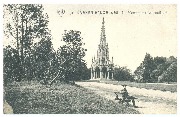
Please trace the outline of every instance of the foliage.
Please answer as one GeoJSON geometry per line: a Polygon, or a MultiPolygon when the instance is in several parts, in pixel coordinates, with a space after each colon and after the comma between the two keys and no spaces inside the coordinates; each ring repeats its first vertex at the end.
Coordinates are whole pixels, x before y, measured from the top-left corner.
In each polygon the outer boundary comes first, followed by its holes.
{"type": "Polygon", "coordinates": [[[11,46],[7,46],[7,47],[3,49],[4,56],[3,57],[3,69],[4,83],[6,86],[7,82],[11,82],[15,80],[16,81],[20,80],[18,78],[18,76],[20,76],[21,75],[18,68],[19,66],[19,60],[18,62],[19,58],[17,57],[19,57],[17,53],[17,50],[12,48],[11,46]]]}
{"type": "Polygon", "coordinates": [[[10,47],[4,49],[4,75],[6,79],[3,81],[12,81],[16,79],[16,81],[27,80],[29,81],[34,80],[40,81],[44,84],[46,84],[50,81],[57,79],[69,81],[72,80],[76,80],[85,79],[89,78],[89,72],[86,65],[85,61],[83,59],[86,49],[83,48],[84,43],[82,42],[83,38],[81,36],[81,31],[75,31],[71,30],[63,35],[63,40],[65,43],[65,45],[61,46],[57,52],[53,48],[52,42],[51,41],[52,37],[47,27],[48,25],[48,15],[43,12],[44,10],[43,6],[38,4],[5,4],[4,7],[4,16],[3,16],[5,20],[4,25],[4,34],[9,40],[12,36],[15,43],[14,48],[10,47]],[[14,64],[13,62],[7,62],[11,60],[11,61],[15,60],[14,64]],[[15,73],[12,72],[16,72],[16,76],[15,73]]]}
{"type": "Polygon", "coordinates": [[[164,57],[154,57],[154,58],[149,55],[151,54],[146,54],[144,60],[140,65],[135,71],[134,73],[135,75],[135,80],[139,82],[169,82],[177,82],[177,59],[172,56],[168,58],[164,57]]]}
{"type": "Polygon", "coordinates": [[[152,80],[150,76],[151,73],[154,69],[155,65],[154,64],[153,57],[151,57],[151,55],[147,53],[146,53],[143,63],[143,67],[144,71],[142,75],[143,79],[143,82],[152,82],[152,80]]]}
{"type": "Polygon", "coordinates": [[[136,70],[134,72],[135,76],[134,80],[138,82],[143,82],[143,72],[144,74],[143,64],[141,62],[140,66],[138,66],[136,70]]]}
{"type": "Polygon", "coordinates": [[[85,62],[83,59],[84,55],[85,57],[85,53],[86,49],[83,48],[84,43],[82,42],[83,38],[81,36],[81,32],[79,31],[69,30],[71,31],[65,32],[65,34],[63,36],[63,40],[65,43],[65,45],[61,46],[58,51],[58,55],[61,62],[63,61],[64,63],[62,66],[64,77],[65,75],[65,81],[76,80],[80,80],[83,73],[83,69],[87,69],[85,62]]]}
{"type": "Polygon", "coordinates": [[[43,38],[39,43],[38,41],[37,46],[34,53],[35,59],[34,64],[35,64],[34,68],[35,74],[37,80],[44,80],[42,81],[46,84],[50,78],[54,73],[57,69],[54,68],[56,68],[55,66],[56,64],[55,51],[53,51],[52,43],[50,38],[43,38]]]}
{"type": "MultiPolygon", "coordinates": [[[[4,16],[3,14],[4,20],[4,35],[10,40],[13,36],[13,40],[15,40],[15,49],[13,49],[17,52],[15,53],[12,51],[9,52],[13,55],[14,54],[17,56],[11,61],[15,61],[15,59],[16,59],[17,63],[16,68],[10,70],[14,71],[16,69],[17,74],[12,77],[17,77],[14,79],[19,79],[16,81],[27,80],[31,80],[35,75],[36,69],[35,65],[41,63],[36,63],[36,61],[35,52],[40,51],[35,49],[37,49],[35,43],[34,45],[35,40],[45,38],[45,39],[50,38],[51,38],[49,30],[47,28],[48,21],[48,17],[47,14],[44,14],[42,5],[30,4],[5,4],[4,7],[4,16]]],[[[10,56],[6,56],[6,54],[4,54],[4,58],[7,58],[6,62],[7,60],[8,62],[10,56]]],[[[5,67],[9,67],[5,65],[4,64],[4,69],[10,69],[5,67]]],[[[47,70],[43,70],[44,73],[47,70]]],[[[5,50],[3,51],[7,51],[9,50],[5,50]]],[[[8,75],[12,75],[14,74],[10,74],[8,75]]],[[[44,65],[45,64],[41,65],[44,66],[44,65]]],[[[46,45],[49,46],[51,45],[46,45]]]]}
{"type": "Polygon", "coordinates": [[[12,106],[14,114],[111,114],[115,113],[124,114],[133,114],[138,113],[137,111],[131,108],[127,108],[125,105],[113,102],[113,101],[103,98],[96,94],[95,94],[87,89],[78,86],[65,84],[53,84],[51,88],[47,88],[46,86],[35,82],[31,82],[30,86],[25,85],[28,83],[24,82],[9,85],[7,89],[6,90],[5,98],[8,103],[12,106]]]}
{"type": "Polygon", "coordinates": [[[16,44],[15,44],[13,49],[9,49],[9,47],[4,48],[4,76],[8,77],[4,77],[4,81],[8,81],[5,79],[11,79],[12,82],[15,78],[17,80],[15,81],[28,80],[28,81],[35,80],[43,80],[45,83],[49,79],[51,75],[53,76],[57,70],[55,70],[57,67],[55,62],[57,61],[55,56],[55,52],[52,47],[51,37],[50,32],[47,27],[48,25],[48,15],[43,12],[44,9],[42,5],[38,4],[5,4],[4,7],[4,35],[9,39],[13,39],[9,37],[12,37],[16,44]],[[10,71],[13,72],[15,71],[17,73],[10,73],[10,71]],[[10,63],[13,61],[15,63],[10,63]],[[39,42],[36,40],[40,40],[39,42]],[[13,79],[10,77],[14,77],[13,79]]]}
{"type": "Polygon", "coordinates": [[[166,66],[166,70],[162,72],[162,74],[158,77],[158,81],[161,82],[169,82],[167,83],[172,82],[177,82],[177,61],[175,58],[172,60],[170,59],[165,63],[167,67],[166,66]]]}
{"type": "Polygon", "coordinates": [[[91,68],[87,68],[87,66],[82,69],[81,78],[80,80],[89,80],[91,77],[91,68]]]}
{"type": "Polygon", "coordinates": [[[115,67],[114,70],[114,79],[118,81],[133,81],[133,77],[131,73],[130,74],[130,70],[125,67],[115,67]]]}

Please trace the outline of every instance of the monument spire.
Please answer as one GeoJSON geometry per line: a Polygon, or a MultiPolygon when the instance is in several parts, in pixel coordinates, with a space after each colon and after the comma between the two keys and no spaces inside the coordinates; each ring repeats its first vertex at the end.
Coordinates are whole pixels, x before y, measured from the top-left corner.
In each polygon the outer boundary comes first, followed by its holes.
{"type": "Polygon", "coordinates": [[[100,44],[106,44],[106,39],[105,31],[105,27],[104,23],[105,25],[104,16],[103,19],[102,24],[101,33],[100,44]]]}

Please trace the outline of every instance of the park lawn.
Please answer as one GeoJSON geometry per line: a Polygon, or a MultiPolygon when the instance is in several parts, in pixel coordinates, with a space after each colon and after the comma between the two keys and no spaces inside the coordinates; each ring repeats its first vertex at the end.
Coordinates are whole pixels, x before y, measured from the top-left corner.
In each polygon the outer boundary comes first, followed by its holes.
{"type": "Polygon", "coordinates": [[[58,83],[54,84],[50,87],[40,84],[36,82],[26,83],[28,82],[22,82],[20,83],[12,83],[4,87],[6,93],[5,94],[5,100],[12,106],[14,115],[15,114],[136,114],[140,113],[138,112],[132,108],[126,107],[126,106],[104,98],[94,93],[89,90],[79,86],[75,85],[71,85],[62,83],[58,83]]]}
{"type": "Polygon", "coordinates": [[[126,85],[132,87],[143,88],[148,89],[159,90],[164,91],[177,92],[177,85],[176,83],[172,84],[160,83],[139,83],[127,81],[101,81],[101,82],[110,84],[119,85],[126,85]]]}

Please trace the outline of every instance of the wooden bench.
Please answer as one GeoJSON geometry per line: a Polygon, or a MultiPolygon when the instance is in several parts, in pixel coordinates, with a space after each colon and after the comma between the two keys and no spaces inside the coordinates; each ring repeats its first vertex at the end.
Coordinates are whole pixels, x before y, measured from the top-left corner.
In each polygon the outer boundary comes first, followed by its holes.
{"type": "Polygon", "coordinates": [[[132,102],[133,106],[136,107],[135,104],[135,99],[138,99],[136,97],[132,96],[127,96],[127,97],[124,101],[124,102],[123,101],[123,96],[122,98],[123,92],[114,92],[116,96],[115,99],[115,100],[119,100],[119,103],[123,103],[125,102],[127,103],[125,104],[129,106],[129,102],[133,101],[132,102]]]}
{"type": "Polygon", "coordinates": [[[116,100],[122,100],[122,98],[119,98],[121,96],[122,97],[122,93],[120,92],[114,92],[116,96],[115,99],[116,100]],[[120,95],[119,96],[119,94],[120,94],[120,95]]]}

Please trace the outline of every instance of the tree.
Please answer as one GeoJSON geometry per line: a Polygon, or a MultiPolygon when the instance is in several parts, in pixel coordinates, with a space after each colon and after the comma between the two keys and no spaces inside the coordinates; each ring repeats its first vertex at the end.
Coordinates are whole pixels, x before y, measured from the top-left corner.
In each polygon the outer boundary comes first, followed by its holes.
{"type": "Polygon", "coordinates": [[[51,39],[50,37],[45,37],[47,38],[42,38],[40,42],[37,43],[37,45],[36,49],[34,53],[34,69],[33,71],[35,72],[35,76],[36,76],[38,81],[43,80],[43,81],[46,85],[49,79],[50,81],[51,76],[53,73],[53,68],[51,68],[55,66],[54,62],[56,58],[55,57],[55,53],[53,49],[51,39]]]}
{"type": "Polygon", "coordinates": [[[83,58],[85,55],[85,51],[87,50],[83,48],[84,43],[82,42],[83,38],[79,35],[81,35],[81,32],[79,31],[75,31],[71,30],[67,32],[63,35],[63,40],[65,43],[65,45],[61,46],[59,49],[59,55],[58,55],[60,60],[59,61],[64,64],[61,65],[64,71],[65,81],[69,82],[67,81],[73,80],[73,81],[79,77],[79,73],[82,73],[83,67],[85,63],[85,60],[84,62],[83,58]]]}
{"type": "Polygon", "coordinates": [[[152,78],[150,76],[151,72],[155,69],[155,66],[153,61],[153,57],[151,57],[151,55],[147,53],[146,53],[143,63],[144,70],[143,77],[143,81],[146,82],[152,82],[152,78]]]}
{"type": "Polygon", "coordinates": [[[173,62],[167,69],[166,73],[165,78],[168,83],[171,82],[177,82],[177,62],[173,62]]]}
{"type": "Polygon", "coordinates": [[[177,82],[177,59],[172,56],[170,56],[165,63],[163,67],[161,67],[162,70],[163,68],[162,73],[158,78],[158,82],[168,82],[166,83],[173,82],[177,82]]]}
{"type": "Polygon", "coordinates": [[[155,59],[153,60],[154,62],[154,66],[155,64],[154,69],[151,73],[150,75],[151,79],[151,82],[158,82],[158,77],[162,74],[165,69],[166,71],[166,66],[165,68],[166,64],[165,66],[166,58],[167,57],[157,57],[159,56],[153,58],[155,59]]]}
{"type": "Polygon", "coordinates": [[[134,72],[136,80],[142,82],[176,82],[177,80],[177,59],[173,56],[168,57],[170,58],[162,57],[154,57],[154,58],[149,55],[151,54],[146,54],[144,60],[140,65],[134,72]]]}
{"type": "Polygon", "coordinates": [[[81,72],[79,73],[81,73],[81,77],[80,80],[89,80],[91,77],[91,68],[87,68],[87,66],[85,65],[81,72]]]}
{"type": "Polygon", "coordinates": [[[143,61],[140,66],[136,69],[134,73],[135,73],[137,79],[138,77],[139,79],[139,81],[142,82],[153,82],[153,80],[154,80],[151,76],[152,71],[156,68],[153,58],[150,54],[146,53],[145,57],[143,61]]]}
{"type": "MultiPolygon", "coordinates": [[[[41,38],[50,33],[49,32],[47,29],[48,19],[48,18],[47,14],[44,14],[42,5],[28,4],[7,4],[5,5],[4,6],[4,21],[5,19],[4,27],[4,33],[7,38],[10,39],[10,37],[13,37],[15,40],[16,44],[16,48],[18,56],[20,56],[18,59],[19,66],[18,66],[20,74],[25,77],[27,74],[27,72],[25,66],[30,63],[25,63],[33,60],[26,59],[31,56],[30,54],[32,53],[33,39],[41,38]]],[[[22,77],[19,78],[22,79],[22,77]]]]}
{"type": "Polygon", "coordinates": [[[18,57],[19,57],[17,53],[17,50],[12,48],[11,46],[7,46],[7,47],[3,49],[4,56],[3,57],[3,71],[4,83],[6,86],[7,82],[18,81],[20,80],[19,77],[21,74],[19,74],[18,65],[19,65],[18,62],[18,57]]]}
{"type": "Polygon", "coordinates": [[[114,79],[120,81],[133,81],[134,78],[133,77],[131,73],[130,74],[130,70],[125,67],[115,67],[114,70],[114,79]]]}
{"type": "Polygon", "coordinates": [[[154,57],[153,62],[154,60],[155,68],[156,68],[160,65],[165,63],[166,61],[166,57],[160,57],[156,56],[158,57],[154,57]]]}
{"type": "Polygon", "coordinates": [[[143,72],[144,74],[143,64],[141,62],[140,66],[138,66],[136,70],[134,72],[135,76],[134,80],[138,82],[143,82],[143,72]]]}
{"type": "MultiPolygon", "coordinates": [[[[19,71],[18,71],[21,76],[25,77],[32,76],[28,73],[32,73],[30,68],[29,65],[35,60],[31,60],[34,58],[33,55],[34,43],[33,45],[34,39],[43,38],[50,34],[48,28],[47,30],[48,19],[48,15],[43,13],[43,6],[38,4],[7,4],[5,5],[4,6],[4,14],[3,16],[5,21],[4,24],[4,33],[7,38],[10,39],[10,37],[13,37],[14,38],[16,43],[15,47],[17,51],[18,60],[17,60],[19,64],[17,67],[18,67],[19,71]]],[[[19,77],[19,79],[22,79],[22,77],[19,77]]]]}

